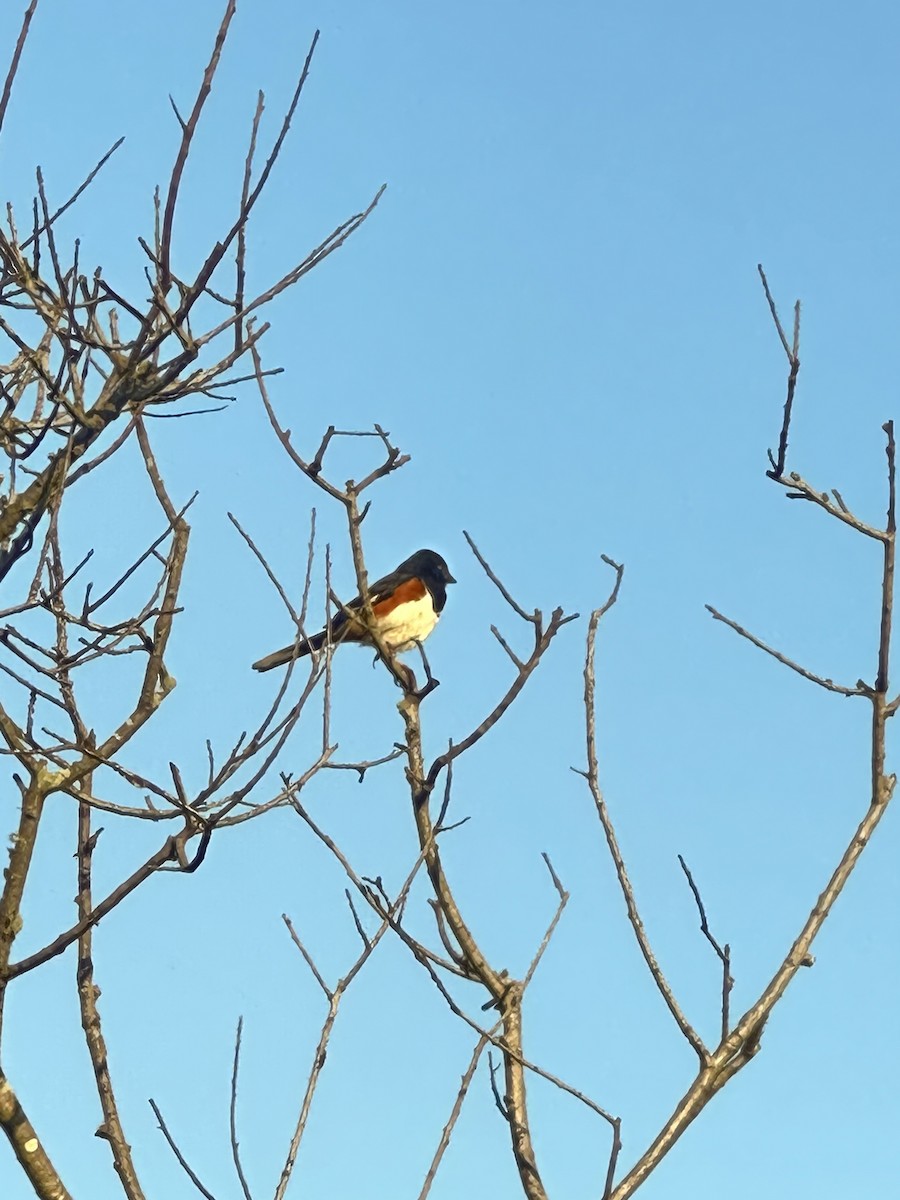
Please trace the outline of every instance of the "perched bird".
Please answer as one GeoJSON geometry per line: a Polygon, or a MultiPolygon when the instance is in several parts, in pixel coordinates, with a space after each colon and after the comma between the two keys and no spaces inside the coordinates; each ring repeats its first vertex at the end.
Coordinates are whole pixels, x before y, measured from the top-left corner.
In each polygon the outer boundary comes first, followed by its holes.
{"type": "MultiPolygon", "coordinates": [[[[394,571],[370,585],[368,590],[376,627],[386,646],[395,653],[407,651],[425,640],[434,628],[446,602],[446,585],[456,582],[443,558],[433,550],[423,549],[413,554],[394,571]]],[[[362,597],[357,597],[336,614],[331,623],[330,638],[332,643],[347,641],[372,645],[372,641],[362,619],[354,616],[352,611],[362,609],[362,597]]],[[[262,672],[287,664],[296,658],[321,649],[328,640],[328,631],[323,631],[296,645],[292,644],[254,663],[253,669],[262,672]]]]}

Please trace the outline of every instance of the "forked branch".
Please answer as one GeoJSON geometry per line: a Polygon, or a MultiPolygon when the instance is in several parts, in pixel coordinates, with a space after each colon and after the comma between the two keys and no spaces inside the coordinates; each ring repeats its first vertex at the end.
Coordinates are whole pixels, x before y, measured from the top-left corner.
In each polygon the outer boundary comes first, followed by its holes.
{"type": "MultiPolygon", "coordinates": [[[[883,816],[894,791],[897,777],[885,771],[886,724],[894,710],[888,698],[895,564],[896,520],[895,448],[893,422],[885,422],[888,497],[885,527],[879,529],[866,525],[851,514],[839,493],[818,493],[795,474],[785,475],[791,416],[799,366],[799,305],[795,309],[794,336],[788,343],[764,275],[760,271],[771,313],[789,360],[788,387],[777,456],[770,455],[773,467],[767,474],[777,482],[792,487],[836,519],[882,544],[881,601],[877,630],[874,680],[871,685],[860,683],[856,689],[843,688],[799,666],[726,620],[742,637],[815,684],[842,695],[861,695],[872,704],[871,744],[871,786],[866,809],[833,872],[773,977],[731,1030],[726,1029],[718,1047],[702,1061],[700,1071],[648,1149],[610,1193],[611,1200],[624,1200],[633,1195],[716,1093],[759,1052],[765,1024],[796,974],[812,963],[811,947],[883,816]]],[[[724,949],[718,948],[726,974],[728,965],[724,949]]]]}
{"type": "Polygon", "coordinates": [[[625,902],[628,919],[647,967],[656,986],[678,1027],[703,1064],[710,1053],[684,1014],[656,958],[638,908],[634,892],[609,809],[600,784],[596,729],[596,677],[595,658],[597,633],[601,620],[617,601],[625,567],[604,556],[602,560],[615,571],[615,581],[609,596],[601,606],[592,612],[588,627],[586,655],[584,673],[584,699],[586,723],[587,770],[576,772],[586,779],[615,869],[619,885],[625,902]]]}

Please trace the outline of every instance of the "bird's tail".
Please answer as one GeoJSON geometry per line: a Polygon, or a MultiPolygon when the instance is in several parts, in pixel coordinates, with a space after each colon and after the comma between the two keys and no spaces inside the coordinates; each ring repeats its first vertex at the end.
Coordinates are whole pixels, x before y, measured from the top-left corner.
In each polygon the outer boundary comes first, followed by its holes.
{"type": "Polygon", "coordinates": [[[259,660],[253,664],[253,669],[260,672],[265,672],[288,664],[294,660],[307,656],[313,651],[318,651],[324,646],[326,638],[324,632],[299,643],[289,645],[259,660]]]}

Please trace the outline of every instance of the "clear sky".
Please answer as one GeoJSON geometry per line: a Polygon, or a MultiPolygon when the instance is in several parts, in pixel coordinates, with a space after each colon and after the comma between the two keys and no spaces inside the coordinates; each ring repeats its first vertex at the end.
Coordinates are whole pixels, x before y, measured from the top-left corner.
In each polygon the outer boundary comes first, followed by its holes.
{"type": "MultiPolygon", "coordinates": [[[[459,581],[428,650],[441,686],[423,709],[432,754],[482,719],[510,677],[491,622],[521,648],[527,641],[465,547],[467,528],[524,607],[580,611],[502,725],[459,765],[447,866],[490,954],[514,973],[523,972],[554,906],[539,853],[547,850],[573,899],[526,1002],[528,1053],[623,1117],[623,1166],[637,1157],[689,1082],[694,1064],[638,959],[586,787],[568,768],[584,762],[580,693],[586,616],[610,588],[601,551],[627,564],[621,599],[601,630],[598,726],[604,783],[652,941],[691,1019],[715,1040],[718,976],[675,856],[683,853],[704,893],[714,931],[733,948],[736,1011],[744,1010],[780,961],[867,804],[867,710],[805,684],[708,619],[709,601],[818,672],[849,684],[874,675],[879,573],[878,550],[783,494],[764,474],[779,423],[786,368],[755,273],[761,260],[784,311],[803,298],[802,368],[790,466],[878,523],[885,497],[882,421],[896,414],[896,333],[900,312],[898,8],[881,2],[548,4],[243,0],[190,170],[176,236],[176,267],[186,274],[232,221],[256,90],[265,89],[270,139],[314,29],[323,31],[307,95],[251,235],[251,278],[262,288],[387,183],[379,208],[349,244],[273,306],[264,359],[283,368],[271,396],[301,445],[312,450],[326,427],[386,427],[413,462],[377,492],[366,526],[369,567],[381,574],[422,544],[441,550],[459,581]]],[[[241,1144],[255,1197],[272,1195],[322,1016],[322,1000],[280,923],[287,911],[332,979],[356,953],[339,874],[293,813],[280,812],[218,839],[196,876],[156,878],[98,928],[95,956],[114,1077],[149,1196],[191,1195],[145,1103],[153,1095],[217,1200],[238,1195],[226,1139],[233,1025],[245,1016],[241,1144]]],[[[762,1054],[707,1110],[640,1194],[650,1200],[889,1196],[898,1178],[898,824],[891,812],[764,1037],[762,1054]]],[[[118,135],[127,141],[60,233],[139,295],[153,185],[166,181],[178,135],[167,94],[186,110],[208,55],[222,0],[42,1],[0,147],[1,195],[27,214],[36,163],[61,201],[118,135]]],[[[206,772],[205,738],[232,742],[274,692],[248,665],[292,635],[280,604],[224,515],[233,510],[297,595],[312,503],[334,551],[338,587],[353,580],[340,518],[284,458],[251,390],[223,414],[152,427],[176,499],[199,489],[183,616],[169,658],[179,685],[132,760],[161,774],[173,758],[195,784],[206,772]]],[[[417,1195],[473,1042],[400,947],[385,945],[348,996],[299,1166],[294,1194],[391,1200],[417,1195]]],[[[71,953],[13,989],[3,1062],[77,1198],[117,1197],[78,1029],[71,953]]],[[[364,874],[398,884],[416,853],[401,770],[394,765],[358,783],[329,773],[306,797],[364,874]]],[[[551,1196],[598,1197],[608,1150],[607,1129],[546,1085],[531,1084],[537,1148],[551,1196]]],[[[485,1073],[479,1074],[432,1197],[521,1195],[485,1073]]],[[[392,687],[363,654],[345,652],[336,665],[335,733],[347,758],[381,755],[400,734],[392,687]]],[[[133,508],[133,459],[84,488],[71,547],[95,546],[97,579],[120,564],[132,537],[159,524],[144,490],[133,508]]],[[[72,808],[60,796],[46,830],[20,950],[36,948],[72,917],[72,808]]],[[[97,850],[100,881],[117,882],[150,841],[110,827],[97,850]]],[[[317,733],[301,728],[278,765],[302,770],[317,733]]],[[[8,59],[23,3],[0,6],[0,46],[8,59]]],[[[0,1146],[3,1200],[30,1195],[0,1146]]],[[[341,451],[337,479],[359,474],[365,443],[341,451]]],[[[118,712],[114,696],[97,691],[98,725],[118,712]]],[[[0,801],[3,830],[14,828],[17,792],[0,801]]]]}

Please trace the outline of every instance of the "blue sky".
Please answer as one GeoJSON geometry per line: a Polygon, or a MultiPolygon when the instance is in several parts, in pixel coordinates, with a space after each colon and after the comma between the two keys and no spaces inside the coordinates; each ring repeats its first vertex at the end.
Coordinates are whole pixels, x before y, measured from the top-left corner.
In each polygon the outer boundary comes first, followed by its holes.
{"type": "MultiPolygon", "coordinates": [[[[733,948],[736,1011],[747,1006],[780,961],[867,804],[867,710],[808,686],[708,619],[709,601],[814,670],[850,684],[874,674],[879,574],[878,550],[783,494],[763,474],[778,431],[786,368],[755,273],[761,260],[784,313],[803,299],[802,362],[790,465],[876,523],[885,503],[882,421],[895,414],[900,252],[897,215],[900,16],[888,3],[639,4],[369,4],[257,0],[240,8],[187,180],[176,233],[176,267],[186,274],[232,220],[257,88],[265,89],[270,139],[315,27],[322,38],[297,122],[251,233],[250,278],[262,288],[388,183],[379,208],[349,244],[272,306],[264,359],[285,368],[271,392],[286,425],[311,450],[327,425],[388,428],[413,462],[377,492],[366,528],[369,567],[381,574],[422,544],[441,550],[459,581],[428,650],[442,685],[423,710],[432,754],[479,722],[510,676],[490,623],[523,647],[526,639],[471,557],[460,530],[467,528],[524,606],[579,611],[505,722],[458,765],[454,812],[471,818],[446,846],[447,867],[488,951],[513,972],[523,972],[554,905],[539,854],[549,852],[573,899],[526,1003],[529,1054],[623,1117],[623,1165],[639,1154],[689,1082],[693,1063],[638,960],[586,789],[568,767],[584,763],[580,692],[586,615],[609,590],[601,551],[627,563],[621,599],[601,630],[598,691],[602,778],[652,940],[691,1019],[714,1038],[718,979],[675,857],[683,852],[702,888],[715,932],[733,948]]],[[[356,953],[339,875],[292,813],[277,813],[220,838],[197,876],[157,878],[98,929],[95,954],[114,1074],[149,1195],[190,1195],[145,1103],[152,1094],[216,1197],[237,1196],[227,1145],[228,1074],[235,1021],[245,1015],[241,1144],[255,1196],[272,1194],[322,1014],[321,999],[280,924],[287,911],[331,977],[356,953]]],[[[652,1199],[886,1195],[897,1176],[897,1035],[889,1001],[898,986],[898,821],[890,812],[816,947],[817,966],[796,980],[765,1033],[763,1052],[703,1115],[640,1194],[652,1199]]],[[[153,10],[104,0],[43,0],[0,145],[2,194],[26,214],[36,163],[60,200],[121,133],[127,141],[62,232],[82,239],[82,256],[142,295],[137,235],[151,233],[153,185],[166,180],[178,134],[167,96],[188,107],[220,16],[220,0],[155,0],[153,10]]],[[[284,458],[251,390],[223,414],[152,427],[176,499],[199,488],[182,623],[169,656],[180,685],[134,752],[147,771],[178,760],[189,782],[204,778],[206,737],[232,741],[273,693],[248,664],[291,636],[279,603],[224,515],[233,510],[295,593],[300,590],[310,505],[334,548],[337,585],[352,586],[342,520],[284,458]]],[[[346,1000],[293,1190],[337,1196],[416,1196],[472,1045],[399,946],[384,945],[346,1000]]],[[[14,987],[3,1061],[75,1196],[115,1197],[77,1022],[71,955],[14,987]]],[[[416,853],[401,771],[390,767],[365,781],[326,775],[307,800],[364,873],[399,882],[416,853]]],[[[127,459],[85,482],[67,532],[73,551],[93,545],[99,580],[159,521],[127,459]]],[[[597,1197],[606,1163],[607,1131],[545,1085],[531,1086],[538,1154],[552,1196],[597,1197]]],[[[480,1074],[432,1196],[519,1196],[504,1130],[480,1074]]],[[[362,654],[336,662],[335,731],[346,758],[380,754],[401,734],[391,687],[362,654]]],[[[21,950],[40,945],[71,916],[72,810],[58,797],[43,839],[21,950]]],[[[112,885],[149,845],[146,830],[108,830],[99,844],[97,874],[112,885]]],[[[317,733],[300,728],[280,765],[303,767],[317,733]]],[[[25,1186],[0,1150],[4,1198],[26,1200],[25,1186]]],[[[365,445],[339,451],[337,479],[357,473],[365,445]]],[[[20,14],[0,11],[0,43],[9,54],[20,14]]],[[[97,723],[117,713],[115,695],[97,685],[97,723]]],[[[5,829],[15,824],[15,789],[0,804],[5,829]]]]}

